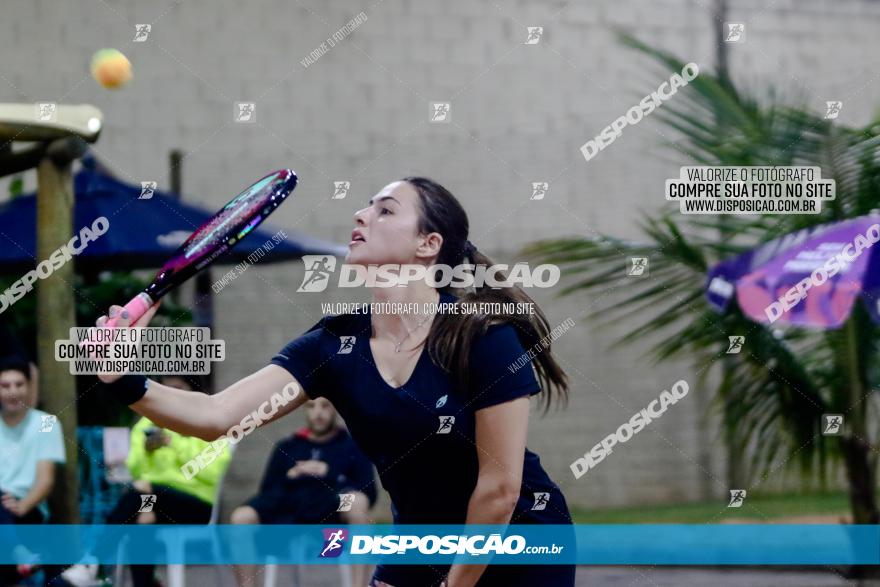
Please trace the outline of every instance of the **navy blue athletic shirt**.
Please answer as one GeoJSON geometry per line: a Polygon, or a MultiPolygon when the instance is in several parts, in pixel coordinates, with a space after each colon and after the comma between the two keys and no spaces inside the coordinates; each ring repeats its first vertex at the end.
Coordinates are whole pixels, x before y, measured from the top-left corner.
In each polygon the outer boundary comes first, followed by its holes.
{"type": "MultiPolygon", "coordinates": [[[[344,419],[355,442],[376,467],[381,481],[391,498],[395,524],[463,524],[466,520],[468,502],[477,481],[478,459],[475,441],[475,411],[539,392],[540,387],[531,363],[514,370],[508,369],[525,351],[512,324],[493,325],[472,344],[467,394],[455,393],[450,376],[431,360],[425,347],[409,380],[398,388],[391,387],[378,371],[370,348],[371,322],[369,313],[326,316],[305,333],[287,344],[270,362],[289,370],[310,398],[327,397],[344,419]]],[[[521,493],[510,523],[568,524],[572,522],[563,495],[543,469],[537,455],[525,449],[521,493]]],[[[388,566],[376,576],[398,587],[417,583],[400,577],[401,566],[388,566]]],[[[458,298],[441,292],[440,303],[453,303],[458,298]]]]}
{"type": "Polygon", "coordinates": [[[375,503],[377,496],[372,465],[362,454],[345,430],[339,429],[333,437],[317,442],[311,438],[308,428],[303,428],[277,443],[267,464],[260,486],[258,495],[247,502],[258,512],[262,524],[276,523],[289,524],[324,523],[333,517],[339,505],[339,494],[357,490],[365,494],[371,505],[375,503]],[[298,461],[317,460],[327,463],[328,470],[324,478],[305,475],[292,479],[286,474],[298,461]]]}

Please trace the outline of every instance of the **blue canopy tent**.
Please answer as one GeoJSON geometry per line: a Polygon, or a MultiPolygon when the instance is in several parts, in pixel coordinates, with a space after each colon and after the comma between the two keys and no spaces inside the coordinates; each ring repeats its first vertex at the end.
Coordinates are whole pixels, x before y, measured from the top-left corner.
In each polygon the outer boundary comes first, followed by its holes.
{"type": "MultiPolygon", "coordinates": [[[[109,220],[110,229],[74,258],[78,271],[127,270],[145,268],[159,268],[191,233],[211,217],[215,210],[208,210],[182,202],[166,192],[155,191],[150,199],[140,199],[142,187],[125,183],[97,169],[94,159],[84,159],[84,167],[74,176],[74,235],[83,227],[91,226],[96,218],[103,216],[109,220]]],[[[10,200],[0,205],[0,274],[24,272],[36,266],[36,194],[27,194],[10,200]]],[[[261,264],[297,259],[306,254],[327,254],[344,255],[345,246],[285,230],[286,237],[260,259],[261,264]]],[[[266,223],[246,236],[234,249],[216,261],[220,264],[238,264],[278,232],[266,223]]]]}
{"type": "MultiPolygon", "coordinates": [[[[101,216],[109,219],[109,230],[91,242],[72,260],[78,274],[94,277],[103,270],[159,269],[191,233],[208,220],[225,201],[207,209],[182,202],[169,192],[155,191],[149,199],[141,199],[142,186],[128,184],[112,176],[88,153],[82,160],[82,168],[73,176],[73,195],[72,227],[74,236],[101,216]]],[[[44,259],[37,259],[37,194],[25,194],[0,204],[0,276],[18,278],[44,259]]],[[[260,264],[300,259],[305,254],[345,254],[344,246],[284,229],[286,237],[276,243],[273,238],[280,228],[267,222],[248,234],[229,252],[218,259],[215,263],[230,265],[240,263],[265,243],[272,242],[274,246],[258,259],[260,264]]],[[[93,467],[94,463],[103,463],[101,438],[94,433],[102,427],[77,428],[81,452],[90,457],[77,460],[83,466],[72,469],[80,475],[79,514],[85,521],[98,522],[103,508],[112,507],[118,495],[107,489],[103,466],[93,467]]],[[[193,279],[195,288],[192,304],[194,325],[213,327],[214,318],[210,272],[206,270],[193,279]]],[[[95,385],[79,377],[73,400],[91,401],[93,406],[103,404],[101,397],[84,393],[95,385]]],[[[213,389],[214,370],[201,377],[203,389],[213,389]]],[[[64,425],[69,429],[81,422],[67,410],[70,421],[64,425]]],[[[77,488],[76,481],[69,481],[69,487],[77,488]]],[[[21,353],[36,356],[42,353],[25,352],[21,353]]],[[[47,322],[58,318],[49,314],[47,322]]],[[[45,371],[41,363],[41,382],[45,371]]],[[[0,314],[0,327],[5,317],[0,314]]],[[[230,191],[228,200],[236,194],[230,191]]]]}
{"type": "MultiPolygon", "coordinates": [[[[184,203],[169,193],[155,190],[150,198],[140,199],[142,188],[121,181],[113,176],[89,152],[81,159],[82,167],[73,178],[74,188],[73,235],[103,215],[109,220],[109,230],[89,244],[73,261],[77,273],[93,277],[102,271],[148,269],[158,270],[190,234],[209,219],[216,211],[184,203]]],[[[0,204],[0,277],[18,277],[35,267],[41,259],[37,260],[36,194],[25,194],[0,204]]],[[[300,259],[305,254],[345,254],[346,248],[342,245],[285,230],[286,237],[275,244],[273,237],[279,230],[268,222],[251,232],[233,249],[218,259],[215,264],[235,265],[239,263],[269,240],[275,245],[258,259],[260,264],[300,259]]],[[[213,297],[210,269],[194,277],[193,321],[195,325],[213,327],[213,297]]],[[[206,376],[209,384],[212,373],[206,376]]]]}

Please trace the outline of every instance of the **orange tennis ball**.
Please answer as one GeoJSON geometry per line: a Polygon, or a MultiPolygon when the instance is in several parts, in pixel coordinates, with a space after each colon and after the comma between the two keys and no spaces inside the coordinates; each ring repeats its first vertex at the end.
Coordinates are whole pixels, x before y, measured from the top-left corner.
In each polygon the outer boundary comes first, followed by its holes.
{"type": "Polygon", "coordinates": [[[132,69],[131,62],[119,51],[115,49],[101,49],[94,54],[91,63],[91,72],[93,77],[102,87],[110,89],[116,89],[121,87],[127,83],[132,77],[132,69]]]}

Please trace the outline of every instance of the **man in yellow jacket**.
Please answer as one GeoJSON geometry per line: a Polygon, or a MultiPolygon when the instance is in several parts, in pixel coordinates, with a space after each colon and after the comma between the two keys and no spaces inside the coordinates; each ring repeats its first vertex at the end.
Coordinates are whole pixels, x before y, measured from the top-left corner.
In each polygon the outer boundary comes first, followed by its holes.
{"type": "MultiPolygon", "coordinates": [[[[107,519],[107,524],[204,524],[209,521],[218,486],[229,464],[231,456],[227,447],[207,466],[190,478],[184,475],[183,466],[206,448],[210,444],[200,439],[185,436],[158,427],[147,418],[141,418],[132,429],[130,450],[126,463],[133,478],[132,489],[123,495],[107,519]]],[[[132,578],[134,587],[152,587],[156,584],[153,565],[132,565],[132,578]]],[[[162,379],[163,384],[185,390],[193,390],[185,378],[176,376],[167,376],[162,379]]]]}

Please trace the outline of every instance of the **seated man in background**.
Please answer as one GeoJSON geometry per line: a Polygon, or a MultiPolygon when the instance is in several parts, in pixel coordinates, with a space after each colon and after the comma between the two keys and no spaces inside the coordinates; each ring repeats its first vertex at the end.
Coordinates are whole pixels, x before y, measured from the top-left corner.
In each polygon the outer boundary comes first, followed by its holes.
{"type": "MultiPolygon", "coordinates": [[[[188,479],[181,468],[210,444],[198,438],[183,436],[170,430],[161,429],[145,417],[137,422],[131,431],[131,447],[126,463],[133,477],[132,489],[122,496],[107,520],[107,524],[205,524],[209,522],[218,486],[229,464],[231,454],[225,447],[212,463],[188,479]]],[[[132,580],[135,587],[151,586],[156,584],[153,565],[132,565],[132,580]]],[[[192,391],[192,387],[185,378],[178,376],[162,376],[161,383],[183,390],[192,391]]]]}
{"type": "MultiPolygon", "coordinates": [[[[0,363],[0,524],[39,524],[48,522],[49,512],[46,500],[53,488],[56,477],[56,463],[65,463],[66,457],[61,425],[54,416],[30,407],[29,402],[31,369],[27,362],[17,357],[6,357],[0,363]]],[[[18,580],[18,573],[14,567],[4,566],[0,568],[0,581],[4,584],[15,584],[18,580]]],[[[61,568],[46,567],[47,574],[52,575],[61,568]]]]}
{"type": "MultiPolygon", "coordinates": [[[[335,409],[326,398],[318,398],[305,404],[307,426],[277,443],[268,463],[257,495],[233,511],[230,522],[234,524],[328,524],[336,523],[369,524],[368,510],[375,502],[377,497],[372,464],[360,451],[348,434],[339,424],[335,409]]],[[[254,585],[254,565],[235,565],[235,571],[239,586],[254,585]]],[[[352,565],[352,586],[366,585],[368,578],[368,565],[352,565]]]]}

